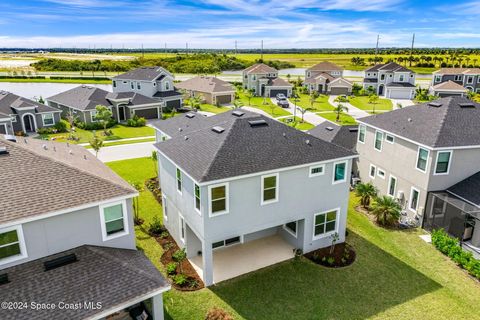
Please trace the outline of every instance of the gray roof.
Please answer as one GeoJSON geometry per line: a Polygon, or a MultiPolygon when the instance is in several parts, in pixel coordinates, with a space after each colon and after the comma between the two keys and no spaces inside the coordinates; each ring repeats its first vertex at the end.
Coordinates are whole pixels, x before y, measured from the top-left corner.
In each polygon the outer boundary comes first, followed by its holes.
{"type": "Polygon", "coordinates": [[[6,91],[0,91],[0,113],[5,114],[3,115],[17,114],[15,108],[31,107],[35,107],[35,113],[50,112],[60,112],[60,110],[37,102],[17,95],[6,91]]]}
{"type": "Polygon", "coordinates": [[[170,286],[159,272],[144,255],[141,251],[125,249],[90,246],[83,246],[2,270],[0,273],[8,273],[9,283],[0,285],[0,301],[23,301],[41,303],[56,303],[63,302],[67,303],[100,302],[102,307],[96,310],[87,308],[64,310],[58,308],[53,310],[35,310],[31,308],[16,310],[1,310],[1,320],[19,320],[42,319],[60,320],[67,319],[86,319],[109,310],[119,307],[128,302],[162,290],[168,290],[170,286]],[[75,254],[78,261],[44,272],[44,262],[63,256],[69,254],[75,254]]]}
{"type": "Polygon", "coordinates": [[[185,132],[195,131],[204,127],[207,122],[207,117],[199,113],[191,112],[180,114],[167,120],[153,120],[151,123],[152,126],[160,130],[171,137],[184,136],[185,132]]]}
{"type": "Polygon", "coordinates": [[[7,222],[36,216],[102,201],[124,196],[134,196],[137,192],[133,188],[83,147],[68,144],[29,138],[18,138],[16,143],[4,140],[2,136],[0,140],[0,146],[7,148],[9,154],[0,156],[0,185],[9,186],[1,197],[0,216],[0,224],[7,222]]]}
{"type": "Polygon", "coordinates": [[[198,76],[193,78],[186,80],[176,84],[176,87],[182,89],[195,91],[207,93],[224,92],[235,92],[235,88],[228,82],[222,80],[216,77],[198,76]]]}
{"type": "Polygon", "coordinates": [[[120,93],[108,93],[106,97],[109,101],[112,100],[117,100],[128,99],[129,101],[127,105],[127,106],[131,106],[148,104],[152,104],[159,103],[159,101],[141,94],[133,92],[122,92],[120,93]]]}
{"type": "Polygon", "coordinates": [[[359,121],[427,146],[434,147],[454,147],[480,145],[480,131],[478,128],[480,121],[480,104],[463,97],[447,97],[430,102],[407,107],[400,109],[359,119],[359,121]]]}
{"type": "Polygon", "coordinates": [[[364,78],[363,82],[366,83],[376,83],[378,82],[378,78],[364,78]]]}
{"type": "Polygon", "coordinates": [[[411,88],[415,88],[415,85],[407,82],[391,82],[385,85],[388,87],[398,87],[411,88]]]}
{"type": "Polygon", "coordinates": [[[163,98],[168,97],[179,96],[177,97],[181,98],[182,94],[179,92],[175,90],[172,90],[168,91],[157,91],[154,95],[154,97],[163,98]]]}
{"type": "Polygon", "coordinates": [[[350,150],[355,151],[358,131],[358,125],[339,126],[335,124],[328,121],[323,122],[323,123],[308,131],[309,134],[318,138],[335,144],[350,150]]]}
{"type": "Polygon", "coordinates": [[[480,207],[480,172],[479,172],[469,177],[462,181],[447,189],[447,191],[479,207],[480,207]]]}
{"type": "MultiPolygon", "coordinates": [[[[199,118],[191,122],[193,124],[187,127],[171,139],[155,144],[156,148],[163,153],[198,182],[210,181],[293,166],[342,158],[356,155],[351,151],[327,142],[290,127],[280,122],[259,114],[242,110],[244,114],[238,117],[230,111],[206,118],[199,118]],[[253,126],[249,123],[253,120],[263,120],[266,125],[253,126]],[[215,126],[221,126],[225,131],[217,133],[211,129],[215,126]]],[[[171,120],[178,124],[176,118],[158,121],[154,125],[162,131],[167,127],[171,128],[176,126],[163,125],[171,120]]]]}
{"type": "Polygon", "coordinates": [[[140,67],[127,72],[116,76],[111,79],[116,80],[130,80],[151,81],[155,80],[163,74],[171,75],[167,70],[162,67],[156,66],[152,66],[150,67],[140,67]]]}
{"type": "Polygon", "coordinates": [[[377,71],[396,72],[413,72],[413,71],[409,69],[394,62],[388,62],[390,63],[382,64],[377,64],[365,70],[366,71],[377,71]]]}
{"type": "Polygon", "coordinates": [[[66,91],[47,98],[48,101],[54,102],[83,111],[88,110],[94,110],[97,105],[111,106],[111,103],[106,98],[109,93],[108,91],[98,88],[86,85],[82,85],[66,91]]]}

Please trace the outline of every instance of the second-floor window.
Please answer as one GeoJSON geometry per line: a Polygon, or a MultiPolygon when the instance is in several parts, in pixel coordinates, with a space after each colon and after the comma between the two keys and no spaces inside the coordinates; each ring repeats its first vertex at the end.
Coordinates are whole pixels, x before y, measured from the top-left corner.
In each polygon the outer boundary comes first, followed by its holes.
{"type": "Polygon", "coordinates": [[[454,77],[454,81],[462,81],[462,75],[455,75],[454,77]]]}
{"type": "Polygon", "coordinates": [[[274,174],[272,175],[262,176],[262,202],[260,203],[265,204],[270,203],[278,201],[278,174],[274,174]]]}
{"type": "Polygon", "coordinates": [[[137,89],[140,90],[141,88],[141,83],[139,82],[137,82],[137,89]]]}
{"type": "Polygon", "coordinates": [[[195,209],[198,211],[200,211],[201,206],[200,187],[196,184],[194,184],[194,193],[195,209]]]}
{"type": "Polygon", "coordinates": [[[347,174],[346,175],[347,162],[339,162],[334,164],[333,181],[333,183],[338,183],[345,182],[347,174]]]}
{"type": "Polygon", "coordinates": [[[165,90],[168,90],[166,91],[170,90],[170,87],[169,82],[166,82],[165,85],[165,90]]]}
{"type": "Polygon", "coordinates": [[[383,136],[384,135],[383,132],[377,131],[376,130],[375,137],[374,148],[379,151],[381,151],[382,150],[383,136]]]}
{"type": "Polygon", "coordinates": [[[418,151],[417,159],[416,168],[424,172],[426,171],[429,152],[428,150],[420,147],[418,151]]]}
{"type": "Polygon", "coordinates": [[[435,174],[448,174],[451,155],[451,151],[441,151],[437,153],[437,158],[435,170],[435,174]]]}
{"type": "Polygon", "coordinates": [[[181,193],[182,191],[182,174],[180,169],[178,167],[176,170],[176,177],[177,187],[177,191],[181,193]]]}
{"type": "Polygon", "coordinates": [[[223,184],[219,185],[209,186],[209,207],[210,215],[213,216],[223,214],[228,212],[228,184],[223,184]]]}
{"type": "Polygon", "coordinates": [[[394,176],[390,176],[388,188],[388,195],[395,197],[395,193],[396,189],[397,180],[394,176]]]}
{"type": "Polygon", "coordinates": [[[103,239],[104,241],[110,238],[123,235],[128,233],[127,220],[126,210],[124,202],[118,202],[118,203],[103,205],[100,210],[101,214],[102,221],[103,239]]]}
{"type": "Polygon", "coordinates": [[[131,85],[131,89],[134,90],[135,86],[134,87],[134,82],[131,82],[130,85],[131,85]]]}
{"type": "Polygon", "coordinates": [[[404,81],[404,75],[399,75],[399,81],[402,82],[404,81]]]}
{"type": "Polygon", "coordinates": [[[0,230],[0,264],[7,263],[19,259],[26,257],[26,251],[24,243],[23,234],[21,226],[17,226],[1,229],[0,230]]]}
{"type": "Polygon", "coordinates": [[[441,82],[442,78],[442,76],[440,75],[436,75],[435,78],[435,82],[441,82]]]}
{"type": "Polygon", "coordinates": [[[385,76],[383,73],[380,77],[380,80],[385,80],[385,76]]]}
{"type": "Polygon", "coordinates": [[[366,142],[365,141],[366,127],[365,125],[360,125],[359,128],[358,141],[362,143],[366,142]]]}
{"type": "Polygon", "coordinates": [[[474,77],[472,76],[468,76],[467,79],[466,83],[469,84],[473,84],[474,81],[474,77]]]}

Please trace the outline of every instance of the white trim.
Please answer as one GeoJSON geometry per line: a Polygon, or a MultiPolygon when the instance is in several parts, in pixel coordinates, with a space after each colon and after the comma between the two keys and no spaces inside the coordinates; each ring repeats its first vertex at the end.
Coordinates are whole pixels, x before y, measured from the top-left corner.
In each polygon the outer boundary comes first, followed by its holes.
{"type": "Polygon", "coordinates": [[[297,238],[298,230],[298,221],[290,221],[292,222],[288,222],[282,225],[283,229],[291,235],[295,237],[296,238],[297,238]],[[295,223],[296,227],[296,231],[295,233],[286,226],[287,223],[295,223]]]}
{"type": "Polygon", "coordinates": [[[194,186],[193,191],[194,208],[197,213],[201,216],[201,187],[194,183],[193,186],[194,186]],[[199,195],[198,200],[199,198],[199,204],[200,208],[197,208],[196,205],[196,199],[197,201],[196,192],[196,187],[198,187],[199,191],[199,195]]]}
{"type": "Polygon", "coordinates": [[[383,131],[377,130],[375,131],[374,140],[374,150],[381,152],[383,147],[383,141],[385,137],[385,133],[383,131]],[[377,134],[381,134],[380,143],[380,149],[377,149],[376,146],[377,138],[377,134]]]}
{"type": "Polygon", "coordinates": [[[311,166],[309,168],[309,176],[310,178],[324,175],[325,173],[325,164],[321,164],[323,165],[311,166]],[[312,169],[322,168],[322,172],[318,173],[312,173],[312,169]]]}
{"type": "Polygon", "coordinates": [[[369,176],[370,178],[375,179],[377,172],[377,167],[375,165],[371,164],[370,163],[369,170],[369,176]],[[374,173],[372,176],[372,167],[374,169],[374,173]]]}
{"type": "Polygon", "coordinates": [[[208,186],[208,207],[209,217],[215,217],[229,213],[229,184],[227,181],[226,183],[222,183],[208,186]],[[212,212],[212,200],[211,193],[213,188],[221,187],[224,186],[225,188],[225,210],[217,212],[212,212]]]}
{"type": "Polygon", "coordinates": [[[409,210],[415,213],[417,213],[418,208],[420,199],[420,191],[416,188],[412,186],[410,192],[408,207],[409,210]],[[413,196],[413,191],[416,191],[418,193],[417,204],[415,209],[412,209],[411,207],[413,196]]]}
{"type": "Polygon", "coordinates": [[[279,173],[273,173],[275,174],[263,175],[261,177],[261,204],[262,206],[265,205],[277,202],[279,201],[279,173]],[[275,190],[275,198],[270,200],[264,201],[263,196],[264,198],[264,180],[270,177],[274,177],[276,178],[275,183],[276,181],[275,190]]]}
{"type": "Polygon", "coordinates": [[[347,181],[348,171],[348,161],[337,161],[339,162],[334,162],[333,166],[332,183],[332,184],[336,184],[343,183],[347,181]],[[338,164],[342,164],[343,163],[345,164],[345,168],[344,177],[342,180],[335,181],[335,177],[336,167],[338,164]]]}
{"type": "Polygon", "coordinates": [[[386,174],[385,170],[381,169],[382,168],[377,168],[377,176],[381,178],[381,179],[385,179],[386,178],[386,174]],[[379,173],[382,172],[383,172],[383,176],[379,173]]]}
{"type": "Polygon", "coordinates": [[[398,180],[396,177],[391,174],[390,173],[389,180],[387,190],[387,195],[392,196],[390,197],[395,197],[397,188],[398,180]],[[391,182],[393,178],[395,180],[395,184],[393,192],[393,196],[391,193],[390,195],[391,182]]]}
{"type": "Polygon", "coordinates": [[[437,151],[436,156],[435,165],[433,173],[433,175],[448,175],[451,167],[452,160],[453,150],[445,150],[441,151],[437,151]],[[449,153],[449,159],[448,163],[447,170],[446,172],[438,173],[437,172],[438,160],[440,152],[441,153],[449,153]]]}
{"type": "Polygon", "coordinates": [[[179,220],[179,237],[183,244],[185,244],[186,230],[186,224],[184,216],[178,210],[179,220]],[[183,232],[183,237],[182,234],[182,230],[183,232]]]}
{"type": "Polygon", "coordinates": [[[99,121],[94,118],[96,115],[97,111],[95,110],[89,110],[90,118],[91,122],[96,123],[94,122],[98,122],[99,121]]]}
{"type": "Polygon", "coordinates": [[[385,134],[385,140],[387,143],[394,144],[395,140],[395,137],[394,136],[389,134],[385,134]],[[392,139],[392,141],[390,141],[386,138],[388,137],[391,137],[392,139]]]}
{"type": "Polygon", "coordinates": [[[162,207],[164,222],[168,221],[168,212],[167,205],[169,200],[165,194],[162,194],[162,207]]]}
{"type": "Polygon", "coordinates": [[[102,234],[102,239],[104,242],[120,237],[124,236],[129,234],[128,215],[126,200],[119,201],[113,202],[103,204],[99,206],[99,210],[101,226],[102,234]],[[115,206],[120,204],[122,206],[123,224],[124,230],[115,233],[109,236],[106,231],[106,223],[104,213],[104,208],[115,206]]]}
{"type": "Polygon", "coordinates": [[[41,115],[42,119],[42,123],[44,127],[54,126],[55,124],[55,117],[53,113],[45,113],[41,115]],[[47,115],[51,115],[52,117],[52,119],[53,123],[51,124],[45,124],[45,116],[47,115]]]}
{"type": "Polygon", "coordinates": [[[329,236],[334,233],[338,232],[339,224],[338,222],[340,214],[340,207],[336,208],[320,212],[314,214],[312,224],[313,228],[312,233],[312,241],[321,239],[329,236]],[[325,214],[325,221],[324,225],[326,225],[327,221],[326,220],[326,214],[333,211],[337,212],[336,213],[335,222],[335,228],[333,231],[327,232],[324,233],[319,235],[315,235],[315,222],[316,216],[323,214],[325,214]]]}
{"type": "Polygon", "coordinates": [[[175,187],[177,191],[180,195],[182,195],[183,185],[183,177],[182,175],[183,171],[178,167],[176,167],[175,174],[175,179],[176,187],[175,187]],[[180,177],[179,179],[178,174],[180,171],[180,177]],[[179,186],[179,181],[180,183],[180,189],[179,186]]]}
{"type": "Polygon", "coordinates": [[[430,150],[424,148],[419,146],[417,149],[417,155],[415,163],[415,169],[419,171],[425,173],[428,171],[428,165],[430,153],[430,150]],[[422,169],[418,167],[419,158],[420,154],[420,149],[427,151],[427,157],[425,166],[425,170],[422,170],[422,169]]]}
{"type": "Polygon", "coordinates": [[[362,124],[360,126],[359,124],[358,132],[357,141],[360,143],[365,144],[367,128],[366,125],[362,124]],[[363,135],[363,141],[360,140],[360,135],[363,127],[364,130],[363,135]]]}
{"type": "Polygon", "coordinates": [[[34,128],[33,132],[36,132],[37,128],[38,128],[36,120],[36,118],[35,114],[29,113],[24,113],[21,118],[21,121],[23,132],[27,133],[25,126],[24,118],[28,115],[32,116],[35,128],[34,128]]]}
{"type": "Polygon", "coordinates": [[[0,229],[0,233],[4,233],[9,232],[15,230],[17,233],[18,243],[20,247],[20,253],[19,255],[11,256],[6,258],[0,259],[0,265],[8,264],[9,263],[23,259],[28,258],[27,250],[23,232],[23,226],[21,225],[16,225],[12,226],[0,229]]]}

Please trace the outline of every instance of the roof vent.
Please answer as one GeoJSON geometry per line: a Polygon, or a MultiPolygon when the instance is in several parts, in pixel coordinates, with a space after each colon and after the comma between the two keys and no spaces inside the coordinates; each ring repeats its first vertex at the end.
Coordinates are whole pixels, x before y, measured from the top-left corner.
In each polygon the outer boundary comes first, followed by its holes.
{"type": "Polygon", "coordinates": [[[283,137],[286,137],[286,133],[284,131],[282,134],[283,137]]]}
{"type": "Polygon", "coordinates": [[[353,128],[349,128],[349,132],[358,132],[358,127],[351,127],[353,128]]]}
{"type": "Polygon", "coordinates": [[[184,140],[188,140],[188,136],[184,136],[184,140]]]}
{"type": "Polygon", "coordinates": [[[333,131],[333,128],[329,126],[330,127],[326,127],[326,130],[331,131],[333,131]]]}
{"type": "Polygon", "coordinates": [[[195,114],[191,113],[187,113],[186,116],[187,118],[191,118],[190,119],[195,117],[195,114]]]}
{"type": "Polygon", "coordinates": [[[178,130],[180,133],[183,129],[182,128],[178,128],[178,130]]]}
{"type": "Polygon", "coordinates": [[[428,103],[429,106],[436,107],[441,107],[442,105],[442,103],[436,102],[432,102],[428,103]]]}
{"type": "Polygon", "coordinates": [[[238,110],[236,110],[232,112],[233,115],[237,117],[240,117],[244,115],[245,113],[245,112],[238,110]]]}
{"type": "Polygon", "coordinates": [[[17,140],[15,136],[13,135],[4,135],[5,140],[12,142],[17,142],[17,140]]]}
{"type": "Polygon", "coordinates": [[[0,146],[0,155],[5,155],[9,154],[9,153],[6,147],[2,146],[0,146]]]}
{"type": "Polygon", "coordinates": [[[412,122],[412,118],[408,118],[407,120],[408,122],[412,122]]]}
{"type": "Polygon", "coordinates": [[[217,132],[215,133],[220,133],[224,132],[225,129],[222,127],[218,126],[214,126],[212,129],[212,131],[217,132]]]}
{"type": "Polygon", "coordinates": [[[87,155],[85,153],[83,158],[85,159],[83,160],[87,160],[87,155]]]}
{"type": "Polygon", "coordinates": [[[473,103],[469,102],[465,103],[459,103],[459,106],[462,108],[475,108],[475,105],[473,103]]]}
{"type": "Polygon", "coordinates": [[[63,256],[47,261],[44,262],[44,266],[46,272],[47,271],[61,267],[78,261],[78,260],[75,254],[69,254],[64,256],[63,256]]]}
{"type": "Polygon", "coordinates": [[[308,145],[310,144],[310,140],[308,139],[304,141],[306,142],[305,143],[308,145]]]}
{"type": "Polygon", "coordinates": [[[46,144],[43,144],[42,147],[44,150],[48,150],[48,148],[46,144]]]}
{"type": "Polygon", "coordinates": [[[0,274],[0,285],[6,284],[10,282],[8,278],[8,273],[3,273],[5,274],[0,274]]]}
{"type": "Polygon", "coordinates": [[[251,127],[255,127],[268,125],[266,121],[262,119],[258,120],[251,120],[247,122],[249,123],[251,127]]]}

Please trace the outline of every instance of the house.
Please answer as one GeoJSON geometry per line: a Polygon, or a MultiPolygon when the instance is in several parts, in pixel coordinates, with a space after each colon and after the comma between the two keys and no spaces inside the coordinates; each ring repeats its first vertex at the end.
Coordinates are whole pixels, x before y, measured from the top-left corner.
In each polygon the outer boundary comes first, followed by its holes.
{"type": "Polygon", "coordinates": [[[38,309],[31,307],[0,310],[0,318],[8,319],[103,319],[113,314],[124,320],[129,311],[142,312],[144,305],[151,306],[148,312],[156,319],[163,319],[162,293],[170,288],[169,284],[143,254],[136,249],[132,212],[132,199],[138,192],[82,147],[68,144],[25,138],[6,140],[0,137],[0,151],[1,185],[8,186],[8,192],[3,193],[0,214],[0,300],[40,304],[53,307],[38,309]]]}
{"type": "Polygon", "coordinates": [[[469,90],[464,87],[461,85],[451,80],[446,80],[448,81],[437,83],[439,84],[431,85],[429,89],[429,94],[441,97],[458,96],[467,96],[467,94],[469,90]]]}
{"type": "Polygon", "coordinates": [[[162,67],[156,66],[151,67],[140,67],[122,74],[116,76],[112,78],[113,93],[135,92],[140,94],[157,100],[163,103],[163,106],[169,109],[173,108],[178,109],[182,106],[182,94],[176,90],[174,86],[174,75],[162,67]]]}
{"type": "Polygon", "coordinates": [[[27,133],[32,133],[37,131],[38,129],[52,127],[60,120],[60,110],[14,94],[6,91],[0,91],[0,134],[6,134],[13,135],[20,132],[27,133]]]}
{"type": "Polygon", "coordinates": [[[87,123],[95,122],[96,106],[101,105],[107,106],[111,109],[113,118],[118,122],[124,122],[136,115],[148,119],[157,119],[161,117],[162,111],[162,103],[157,100],[135,92],[114,93],[95,87],[82,85],[50,97],[46,99],[48,105],[62,110],[62,117],[65,117],[71,113],[77,117],[79,121],[87,123]]]}
{"type": "Polygon", "coordinates": [[[199,96],[203,97],[204,102],[210,104],[214,105],[218,105],[231,104],[235,99],[235,94],[236,90],[231,84],[216,77],[198,76],[193,78],[183,81],[177,84],[177,88],[185,91],[191,96],[199,96]]]}
{"type": "Polygon", "coordinates": [[[257,63],[247,68],[242,71],[242,82],[244,90],[252,90],[256,96],[273,97],[281,93],[288,97],[291,97],[293,86],[289,82],[278,77],[278,71],[274,68],[262,63],[257,63]]]}
{"type": "Polygon", "coordinates": [[[433,214],[427,203],[430,196],[441,190],[451,190],[452,186],[470,177],[480,171],[480,132],[477,127],[480,120],[480,104],[461,97],[448,97],[433,101],[359,119],[358,141],[356,149],[359,155],[358,165],[361,181],[372,182],[382,195],[389,195],[397,199],[402,206],[404,214],[415,219],[420,224],[433,214]]]}
{"type": "Polygon", "coordinates": [[[316,91],[322,94],[341,95],[347,95],[352,93],[352,83],[343,78],[343,69],[334,63],[325,61],[317,64],[305,70],[305,77],[304,86],[310,90],[308,91],[316,91]]]}
{"type": "Polygon", "coordinates": [[[157,132],[157,143],[160,185],[162,191],[165,225],[178,244],[186,249],[188,257],[207,286],[293,257],[294,248],[307,252],[331,245],[331,235],[338,233],[340,242],[344,241],[348,201],[349,183],[352,160],[356,155],[351,151],[292,128],[282,123],[259,114],[242,110],[233,110],[210,117],[189,113],[163,121],[157,121],[153,125],[157,132]]]}
{"type": "MultiPolygon", "coordinates": [[[[433,71],[432,84],[433,87],[442,83],[449,81],[451,81],[461,86],[470,91],[480,93],[480,68],[443,68],[434,72],[433,71]]],[[[456,86],[457,91],[449,91],[449,95],[464,95],[463,91],[456,86]]]]}
{"type": "Polygon", "coordinates": [[[393,99],[413,99],[415,95],[415,73],[411,70],[400,65],[394,62],[390,62],[385,64],[377,64],[365,70],[365,73],[363,86],[365,90],[369,89],[371,87],[377,95],[393,99]]]}

